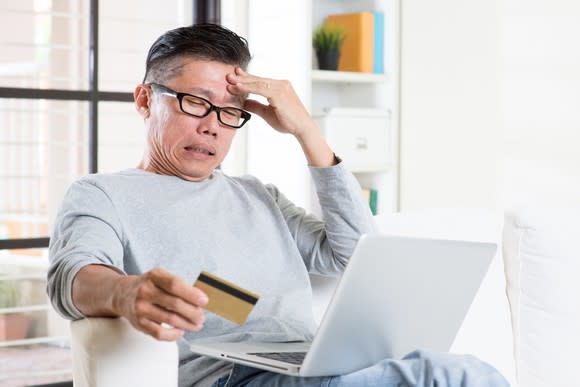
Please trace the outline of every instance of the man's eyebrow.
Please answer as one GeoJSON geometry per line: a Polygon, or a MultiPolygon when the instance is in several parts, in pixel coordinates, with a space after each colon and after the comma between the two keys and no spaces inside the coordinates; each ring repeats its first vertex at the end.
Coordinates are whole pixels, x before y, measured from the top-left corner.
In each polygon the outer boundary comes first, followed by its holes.
{"type": "MultiPolygon", "coordinates": [[[[216,94],[213,90],[201,87],[193,87],[189,88],[188,92],[195,95],[206,98],[213,102],[216,96],[216,94]]],[[[244,103],[244,101],[248,96],[241,96],[230,94],[227,99],[229,103],[235,104],[241,107],[244,103]]]]}

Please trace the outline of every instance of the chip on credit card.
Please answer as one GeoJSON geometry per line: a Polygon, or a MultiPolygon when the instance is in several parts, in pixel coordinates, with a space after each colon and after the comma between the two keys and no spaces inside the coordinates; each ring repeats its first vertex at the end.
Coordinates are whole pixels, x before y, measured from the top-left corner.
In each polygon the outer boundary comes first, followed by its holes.
{"type": "Polygon", "coordinates": [[[205,307],[209,311],[236,323],[243,324],[259,299],[258,295],[249,291],[221,278],[207,272],[202,271],[193,285],[200,289],[207,295],[209,300],[205,307]]]}

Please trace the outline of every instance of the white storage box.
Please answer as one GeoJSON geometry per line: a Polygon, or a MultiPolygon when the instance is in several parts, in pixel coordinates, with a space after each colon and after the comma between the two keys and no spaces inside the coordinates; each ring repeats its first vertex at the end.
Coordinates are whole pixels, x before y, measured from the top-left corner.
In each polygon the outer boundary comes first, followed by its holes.
{"type": "Polygon", "coordinates": [[[322,113],[313,115],[333,151],[344,161],[349,170],[353,172],[374,172],[388,169],[390,165],[389,127],[390,117],[389,112],[383,110],[356,108],[329,108],[322,113]]]}

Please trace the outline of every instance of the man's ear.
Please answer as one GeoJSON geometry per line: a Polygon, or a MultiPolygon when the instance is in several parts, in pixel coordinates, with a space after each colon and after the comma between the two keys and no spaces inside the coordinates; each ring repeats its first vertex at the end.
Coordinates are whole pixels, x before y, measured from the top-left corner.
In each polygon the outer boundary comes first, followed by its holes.
{"type": "Polygon", "coordinates": [[[149,118],[150,114],[151,100],[151,89],[146,86],[141,84],[136,87],[134,93],[134,101],[137,112],[145,119],[149,118]]]}

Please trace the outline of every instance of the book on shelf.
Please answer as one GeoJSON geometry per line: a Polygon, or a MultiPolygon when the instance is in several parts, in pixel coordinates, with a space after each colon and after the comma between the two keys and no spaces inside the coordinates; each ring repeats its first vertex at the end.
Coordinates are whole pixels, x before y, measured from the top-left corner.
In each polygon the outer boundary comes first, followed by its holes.
{"type": "Polygon", "coordinates": [[[376,74],[384,74],[384,17],[383,13],[379,11],[373,12],[374,20],[374,31],[373,54],[373,72],[376,74]]]}
{"type": "Polygon", "coordinates": [[[374,24],[374,17],[372,12],[359,12],[357,13],[335,14],[327,16],[327,24],[342,28],[345,34],[345,39],[341,51],[338,67],[338,71],[347,71],[373,73],[373,46],[374,24]]]}
{"type": "Polygon", "coordinates": [[[339,27],[345,32],[345,39],[341,51],[338,67],[339,71],[374,73],[384,73],[383,57],[384,49],[384,18],[383,13],[379,11],[373,12],[362,12],[328,15],[326,20],[327,24],[335,27],[339,27]]]}
{"type": "Polygon", "coordinates": [[[364,187],[363,186],[362,190],[366,200],[373,215],[377,215],[378,205],[377,207],[378,197],[378,192],[376,189],[364,187]]]}

